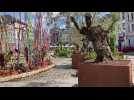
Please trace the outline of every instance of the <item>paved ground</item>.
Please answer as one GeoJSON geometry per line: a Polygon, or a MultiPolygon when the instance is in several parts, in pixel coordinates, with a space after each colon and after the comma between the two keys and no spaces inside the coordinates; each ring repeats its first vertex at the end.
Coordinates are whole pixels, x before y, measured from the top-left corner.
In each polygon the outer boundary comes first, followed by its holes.
{"type": "Polygon", "coordinates": [[[132,81],[134,85],[134,52],[128,52],[130,53],[125,53],[124,56],[125,59],[128,59],[132,61],[132,81]]]}
{"type": "MultiPolygon", "coordinates": [[[[0,87],[72,87],[77,84],[78,84],[78,79],[79,78],[75,77],[72,76],[76,74],[76,70],[72,69],[71,66],[71,59],[69,58],[57,58],[53,61],[56,62],[57,67],[56,65],[56,67],[49,70],[45,72],[43,72],[34,76],[29,77],[13,81],[8,82],[0,83],[0,87]]],[[[132,53],[134,52],[130,53],[124,54],[128,56],[133,56],[134,58],[134,53],[132,53]]],[[[133,67],[133,74],[132,72],[133,76],[134,76],[134,65],[133,67]]],[[[133,84],[134,82],[134,77],[133,78],[133,84]]]]}
{"type": "Polygon", "coordinates": [[[50,71],[43,72],[37,75],[21,79],[10,82],[8,82],[0,83],[0,87],[72,87],[78,83],[78,79],[79,78],[72,76],[76,74],[76,70],[72,69],[71,66],[71,59],[69,58],[56,58],[55,61],[57,66],[56,67],[49,70],[50,71]]]}

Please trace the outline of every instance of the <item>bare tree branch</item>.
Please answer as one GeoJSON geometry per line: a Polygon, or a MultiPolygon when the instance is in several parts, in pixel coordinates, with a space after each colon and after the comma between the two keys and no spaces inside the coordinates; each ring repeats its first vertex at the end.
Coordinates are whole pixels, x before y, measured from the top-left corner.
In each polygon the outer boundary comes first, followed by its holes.
{"type": "Polygon", "coordinates": [[[94,20],[96,16],[97,12],[95,12],[92,17],[91,21],[92,21],[93,24],[94,22],[94,20]]]}
{"type": "Polygon", "coordinates": [[[86,13],[85,15],[85,19],[87,28],[90,28],[92,23],[92,19],[91,21],[92,17],[90,13],[86,13]]]}
{"type": "Polygon", "coordinates": [[[73,16],[70,17],[70,18],[77,30],[80,32],[81,29],[79,28],[78,24],[73,16]]]}

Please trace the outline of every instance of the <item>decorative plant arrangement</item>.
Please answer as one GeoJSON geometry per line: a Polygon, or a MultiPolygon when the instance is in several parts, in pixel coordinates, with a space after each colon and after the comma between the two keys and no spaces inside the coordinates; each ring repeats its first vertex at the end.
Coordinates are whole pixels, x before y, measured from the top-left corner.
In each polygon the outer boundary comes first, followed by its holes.
{"type": "MultiPolygon", "coordinates": [[[[79,25],[73,16],[71,16],[71,20],[76,28],[79,32],[79,33],[84,35],[86,41],[83,41],[84,46],[83,47],[81,51],[82,52],[88,56],[87,58],[91,59],[95,59],[93,61],[85,62],[85,60],[77,59],[78,56],[71,58],[73,59],[71,60],[76,59],[78,60],[73,62],[78,62],[74,64],[77,65],[78,71],[78,76],[79,86],[86,87],[84,86],[106,87],[122,87],[127,86],[125,87],[130,87],[132,83],[132,79],[131,75],[132,75],[131,71],[132,69],[131,62],[126,60],[115,60],[118,58],[115,58],[114,54],[116,54],[114,40],[114,35],[110,36],[110,38],[109,39],[108,33],[112,31],[110,30],[114,28],[113,27],[114,24],[118,19],[115,18],[115,16],[112,16],[113,21],[112,22],[108,29],[109,30],[104,30],[101,25],[93,26],[92,27],[93,22],[93,18],[94,18],[90,13],[86,13],[84,16],[86,26],[82,26],[84,27],[80,28],[79,25]],[[90,41],[92,44],[92,50],[93,48],[94,53],[91,52],[88,45],[89,43],[90,41]]],[[[120,59],[119,57],[118,59],[120,59]]]]}
{"type": "MultiPolygon", "coordinates": [[[[12,15],[1,14],[0,17],[0,82],[1,80],[23,75],[27,77],[31,75],[36,74],[49,69],[56,65],[56,66],[60,66],[54,69],[54,73],[55,75],[55,69],[57,73],[57,70],[64,68],[63,72],[67,70],[70,74],[76,70],[76,78],[78,78],[78,86],[83,87],[132,87],[132,64],[133,64],[131,60],[124,60],[124,58],[133,59],[133,57],[128,56],[124,56],[124,52],[133,51],[134,49],[130,44],[131,44],[129,39],[128,43],[130,47],[122,48],[125,47],[125,42],[124,37],[128,38],[128,35],[120,35],[117,40],[117,35],[120,30],[120,27],[117,27],[120,17],[119,13],[115,12],[110,12],[103,17],[100,12],[43,12],[17,12],[13,12],[12,15]],[[119,46],[118,51],[116,47],[118,41],[119,46]],[[72,65],[70,68],[70,61],[72,61],[72,65]],[[119,51],[123,51],[123,52],[119,52],[119,51]]],[[[60,74],[56,73],[59,77],[60,74]]],[[[69,75],[69,77],[73,77],[69,75]]],[[[63,73],[62,72],[61,77],[63,73]]]]}
{"type": "Polygon", "coordinates": [[[19,16],[18,20],[15,15],[14,13],[14,16],[6,15],[4,15],[0,16],[0,26],[2,30],[0,30],[0,77],[2,77],[19,74],[27,72],[41,68],[47,67],[47,66],[52,64],[51,60],[47,53],[49,45],[48,41],[44,39],[42,39],[42,37],[44,38],[44,35],[48,34],[44,32],[44,28],[42,28],[43,23],[42,18],[43,17],[42,13],[36,13],[34,21],[35,23],[34,27],[33,29],[32,22],[32,16],[34,16],[30,13],[25,13],[24,15],[25,19],[25,22],[22,21],[22,16],[21,12],[18,12],[19,16]],[[10,30],[8,30],[8,27],[9,25],[13,28],[10,30]],[[11,33],[12,37],[9,38],[9,37],[11,33]],[[17,22],[18,26],[15,25],[17,22]],[[12,44],[11,46],[8,44],[12,44]],[[16,37],[16,41],[15,39],[16,37]],[[13,42],[15,43],[12,43],[13,42]]]}
{"type": "Polygon", "coordinates": [[[58,48],[56,48],[55,52],[55,56],[62,57],[66,57],[67,58],[71,57],[72,51],[70,48],[66,48],[62,45],[64,44],[60,44],[58,48]]]}

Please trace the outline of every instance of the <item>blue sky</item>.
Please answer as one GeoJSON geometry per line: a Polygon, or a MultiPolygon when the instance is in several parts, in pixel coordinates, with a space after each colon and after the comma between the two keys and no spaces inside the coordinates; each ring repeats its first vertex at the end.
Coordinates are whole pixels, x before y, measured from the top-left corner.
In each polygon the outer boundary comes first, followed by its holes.
{"type": "MultiPolygon", "coordinates": [[[[0,12],[0,15],[5,14],[14,16],[15,13],[15,17],[19,18],[19,12],[0,12]]],[[[100,16],[103,16],[110,13],[111,12],[100,12],[100,16]]],[[[23,19],[24,15],[24,12],[21,12],[21,16],[23,19]]]]}
{"type": "Polygon", "coordinates": [[[111,12],[101,12],[100,15],[103,16],[110,13],[111,12]]]}

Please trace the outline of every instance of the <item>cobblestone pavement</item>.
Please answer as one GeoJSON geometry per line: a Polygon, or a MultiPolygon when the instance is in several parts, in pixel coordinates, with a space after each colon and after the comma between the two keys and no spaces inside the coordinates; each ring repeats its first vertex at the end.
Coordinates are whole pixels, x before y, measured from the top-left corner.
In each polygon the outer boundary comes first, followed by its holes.
{"type": "Polygon", "coordinates": [[[79,78],[72,76],[76,74],[76,70],[72,69],[71,66],[71,59],[69,58],[57,58],[55,59],[56,65],[56,67],[49,70],[45,72],[40,73],[34,76],[32,76],[25,78],[20,79],[8,82],[0,83],[0,87],[72,87],[78,83],[78,79],[79,78]]]}

